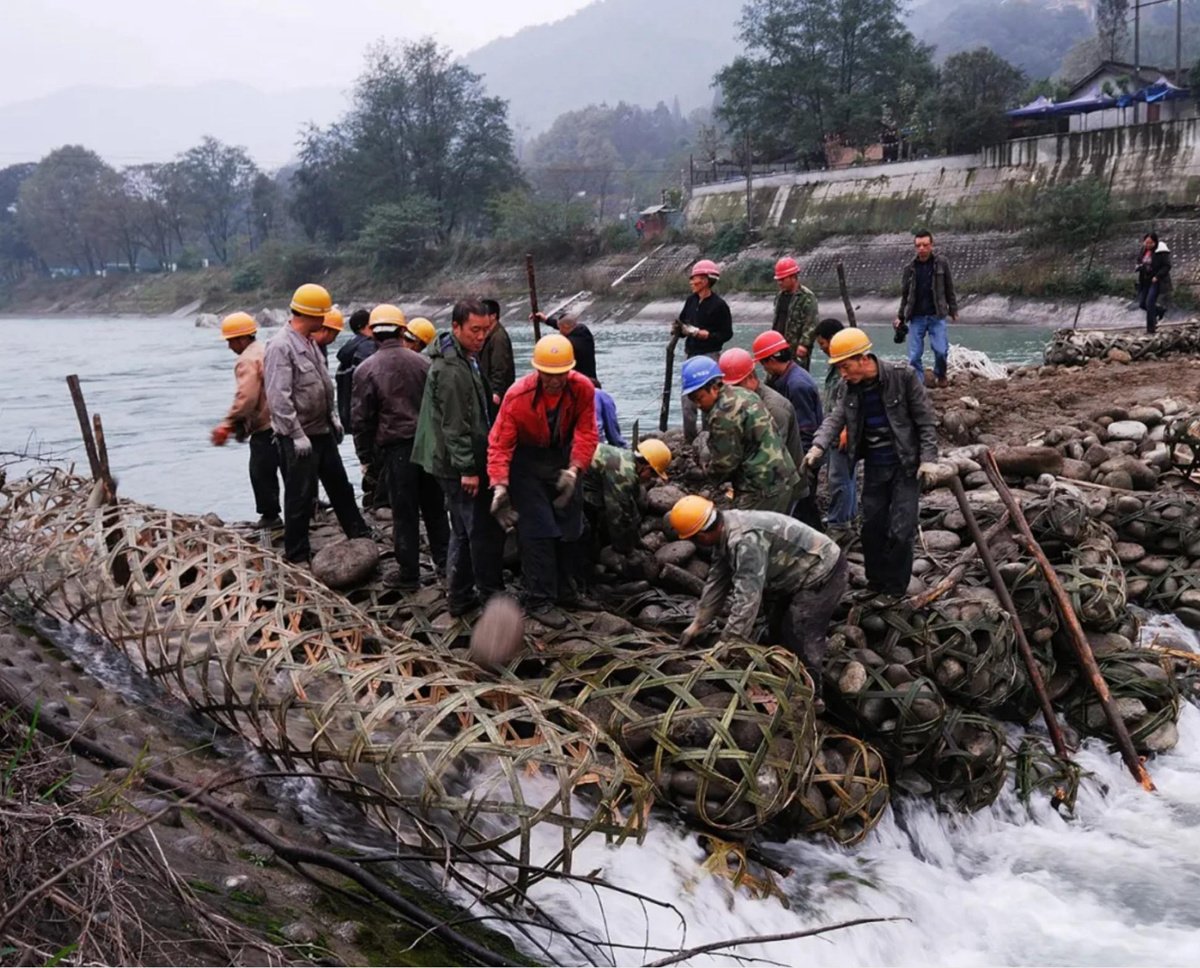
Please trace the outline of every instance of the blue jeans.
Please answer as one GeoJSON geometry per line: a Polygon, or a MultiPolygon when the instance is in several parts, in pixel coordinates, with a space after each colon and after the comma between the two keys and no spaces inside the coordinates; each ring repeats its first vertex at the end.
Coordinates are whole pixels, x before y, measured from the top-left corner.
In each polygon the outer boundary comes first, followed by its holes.
{"type": "Polygon", "coordinates": [[[924,380],[923,358],[925,337],[927,333],[934,356],[934,377],[940,379],[947,375],[947,359],[949,347],[946,319],[932,316],[916,316],[911,320],[908,338],[908,356],[910,364],[924,380]]]}
{"type": "Polygon", "coordinates": [[[829,504],[826,523],[830,526],[845,526],[853,521],[857,508],[857,494],[854,467],[846,453],[835,446],[827,455],[827,478],[829,493],[829,504]]]}

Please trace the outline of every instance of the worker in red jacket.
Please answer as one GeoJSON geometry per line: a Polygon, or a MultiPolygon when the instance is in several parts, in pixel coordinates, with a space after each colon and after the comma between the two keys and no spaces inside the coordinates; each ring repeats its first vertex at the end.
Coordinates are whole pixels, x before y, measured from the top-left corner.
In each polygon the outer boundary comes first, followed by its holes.
{"type": "Polygon", "coordinates": [[[516,381],[506,392],[489,435],[487,469],[493,491],[492,512],[506,531],[516,528],[520,546],[526,614],[550,628],[564,628],[567,620],[557,605],[572,607],[582,604],[571,576],[577,556],[571,547],[583,534],[582,494],[577,485],[581,474],[589,467],[598,443],[592,381],[576,372],[573,345],[562,334],[550,334],[536,342],[532,360],[535,371],[516,381]]]}

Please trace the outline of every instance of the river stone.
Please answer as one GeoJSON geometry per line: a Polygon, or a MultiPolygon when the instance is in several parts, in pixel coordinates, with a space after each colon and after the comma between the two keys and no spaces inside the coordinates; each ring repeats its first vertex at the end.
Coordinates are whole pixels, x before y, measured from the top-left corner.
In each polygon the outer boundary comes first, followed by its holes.
{"type": "Polygon", "coordinates": [[[1133,481],[1131,476],[1127,472],[1121,471],[1117,471],[1105,474],[1099,473],[1096,477],[1096,482],[1111,488],[1127,490],[1133,489],[1133,481]]]}
{"type": "Polygon", "coordinates": [[[1148,752],[1161,753],[1174,749],[1179,740],[1178,728],[1174,722],[1167,721],[1143,739],[1140,746],[1148,752]]]}
{"type": "MultiPolygon", "coordinates": [[[[1142,701],[1131,697],[1123,697],[1116,700],[1116,712],[1125,723],[1135,723],[1146,716],[1148,712],[1147,708],[1142,701]]],[[[1086,726],[1091,730],[1098,730],[1107,726],[1108,721],[1104,709],[1098,701],[1088,704],[1086,718],[1086,726]]]]}
{"type": "Polygon", "coordinates": [[[1108,437],[1112,440],[1126,440],[1138,442],[1144,439],[1148,432],[1148,426],[1139,420],[1115,420],[1107,426],[1108,437]]]}
{"type": "Polygon", "coordinates": [[[1005,476],[1026,477],[1037,477],[1045,473],[1056,475],[1062,472],[1063,456],[1052,447],[1041,447],[1027,446],[999,448],[995,453],[995,459],[1000,470],[1005,476]]]}
{"type": "Polygon", "coordinates": [[[332,589],[343,589],[360,585],[374,572],[379,560],[378,546],[372,539],[364,537],[339,541],[324,547],[313,557],[311,565],[314,576],[332,589]]]}
{"type": "Polygon", "coordinates": [[[948,552],[956,550],[961,547],[962,543],[960,536],[952,531],[939,530],[922,531],[921,541],[925,549],[930,552],[948,552]]]}
{"type": "Polygon", "coordinates": [[[691,540],[680,540],[667,543],[655,551],[655,557],[658,562],[682,567],[696,554],[696,546],[691,540]]]}
{"type": "Polygon", "coordinates": [[[1120,473],[1128,475],[1136,490],[1151,490],[1156,486],[1158,479],[1158,473],[1140,460],[1130,455],[1124,455],[1112,458],[1097,467],[1098,474],[1111,476],[1120,473]]]}
{"type": "Polygon", "coordinates": [[[225,860],[225,853],[221,845],[211,838],[205,836],[193,835],[180,838],[176,844],[179,849],[201,859],[214,862],[219,862],[225,860]]]}
{"type": "Polygon", "coordinates": [[[300,920],[288,924],[282,927],[279,932],[281,936],[291,943],[311,945],[316,943],[320,939],[320,934],[314,926],[306,921],[300,920]]]}
{"type": "Polygon", "coordinates": [[[1083,460],[1093,467],[1097,467],[1105,461],[1110,459],[1114,455],[1106,448],[1100,444],[1096,443],[1089,446],[1083,456],[1083,460]]]}
{"type": "Polygon", "coordinates": [[[1139,561],[1146,556],[1146,551],[1142,545],[1132,542],[1118,541],[1115,545],[1115,550],[1119,560],[1122,564],[1131,564],[1139,561]]]}
{"type": "Polygon", "coordinates": [[[866,669],[863,664],[857,661],[850,661],[845,667],[838,681],[838,690],[845,695],[857,694],[865,687],[867,680],[866,669]]]}
{"type": "Polygon", "coordinates": [[[1137,454],[1140,446],[1139,442],[1128,440],[1110,440],[1107,447],[1111,455],[1116,456],[1137,454]]]}
{"type": "Polygon", "coordinates": [[[1092,472],[1092,466],[1087,461],[1068,457],[1063,457],[1062,477],[1073,480],[1090,480],[1092,472]]]}
{"type": "Polygon", "coordinates": [[[650,489],[647,493],[646,503],[648,510],[655,514],[665,514],[672,509],[676,502],[686,495],[684,491],[676,485],[663,484],[650,489]]]}
{"type": "Polygon", "coordinates": [[[1132,358],[1131,354],[1124,350],[1114,347],[1107,351],[1106,357],[1109,361],[1124,364],[1128,364],[1132,362],[1132,358]]]}
{"type": "Polygon", "coordinates": [[[215,314],[209,313],[202,313],[197,315],[195,322],[195,327],[200,328],[218,328],[221,324],[221,317],[215,314]]]}
{"type": "Polygon", "coordinates": [[[644,549],[652,553],[657,551],[667,543],[667,537],[660,531],[655,531],[642,536],[641,543],[644,549]]]}
{"type": "Polygon", "coordinates": [[[1154,406],[1137,406],[1130,409],[1129,414],[1129,420],[1140,422],[1151,428],[1163,420],[1163,412],[1154,406]]]}
{"type": "Polygon", "coordinates": [[[1109,633],[1095,632],[1090,630],[1085,632],[1090,647],[1095,656],[1102,657],[1116,653],[1130,651],[1133,647],[1132,642],[1124,636],[1117,633],[1109,633]]]}

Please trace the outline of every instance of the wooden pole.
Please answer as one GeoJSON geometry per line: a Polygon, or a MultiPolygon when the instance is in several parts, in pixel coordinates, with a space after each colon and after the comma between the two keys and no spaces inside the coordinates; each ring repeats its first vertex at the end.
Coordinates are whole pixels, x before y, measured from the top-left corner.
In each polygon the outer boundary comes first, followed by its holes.
{"type": "MultiPolygon", "coordinates": [[[[1013,625],[1019,651],[1034,689],[1042,715],[1050,735],[1056,754],[1063,759],[1069,759],[1069,753],[1042,676],[1023,628],[1014,602],[1007,586],[1000,574],[990,548],[988,538],[982,533],[960,478],[956,475],[950,481],[950,487],[957,501],[980,557],[984,564],[995,592],[1002,606],[1010,615],[1013,625]]],[[[1012,513],[1008,510],[1003,519],[1012,520],[1012,513]]]]}
{"type": "Polygon", "coordinates": [[[101,468],[95,441],[93,436],[86,405],[82,392],[78,375],[70,374],[66,380],[79,424],[92,476],[96,480],[101,480],[101,468]]]}
{"type": "Polygon", "coordinates": [[[531,310],[535,341],[541,338],[540,322],[535,318],[539,310],[533,255],[529,253],[525,257],[526,270],[531,310]]]}
{"type": "MultiPolygon", "coordinates": [[[[924,609],[934,601],[956,588],[961,581],[968,567],[979,554],[978,547],[974,544],[962,552],[946,576],[934,586],[917,595],[910,596],[907,602],[908,606],[915,610],[924,609]]],[[[1007,526],[1009,518],[1006,510],[997,522],[991,526],[984,535],[985,541],[989,542],[1007,526]]]]}
{"type": "Polygon", "coordinates": [[[672,387],[674,359],[676,347],[679,339],[678,326],[682,324],[677,320],[674,325],[675,329],[667,345],[664,383],[661,400],[659,426],[660,432],[666,432],[668,424],[672,387]]]}
{"type": "Polygon", "coordinates": [[[96,448],[98,457],[99,471],[99,478],[104,483],[106,503],[114,503],[116,496],[116,485],[111,475],[109,460],[101,417],[98,413],[92,416],[96,448]]]}
{"type": "Polygon", "coordinates": [[[841,296],[845,310],[848,324],[851,327],[857,327],[856,315],[849,296],[844,265],[842,259],[837,258],[835,265],[839,286],[841,296]]]}
{"type": "Polygon", "coordinates": [[[631,449],[636,452],[640,443],[640,423],[639,419],[635,419],[632,426],[631,445],[631,449]]]}
{"type": "Polygon", "coordinates": [[[1035,539],[1019,505],[1006,484],[990,449],[984,453],[984,470],[1008,510],[1026,548],[1033,556],[1039,565],[1055,600],[1079,663],[1099,700],[1125,764],[1135,779],[1149,792],[1156,789],[1145,767],[1134,748],[1130,735],[1099,669],[1087,639],[1069,598],[1051,564],[1035,539]]]}

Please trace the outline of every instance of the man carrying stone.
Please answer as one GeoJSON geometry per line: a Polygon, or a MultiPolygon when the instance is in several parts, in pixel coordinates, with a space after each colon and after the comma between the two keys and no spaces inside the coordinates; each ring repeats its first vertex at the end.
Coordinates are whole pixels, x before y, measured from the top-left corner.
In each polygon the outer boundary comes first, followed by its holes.
{"type": "Polygon", "coordinates": [[[446,571],[449,531],[441,486],[412,459],[419,416],[431,360],[406,346],[400,339],[401,323],[395,318],[374,320],[371,328],[379,350],[357,367],[353,383],[352,418],[355,433],[371,444],[371,462],[384,466],[392,517],[394,553],[398,571],[390,584],[405,591],[414,591],[420,587],[420,518],[424,520],[431,556],[439,573],[446,571]]]}
{"type": "MultiPolygon", "coordinates": [[[[720,277],[719,267],[712,260],[704,259],[697,262],[690,271],[689,282],[692,292],[685,302],[674,330],[685,337],[685,363],[696,357],[704,356],[715,362],[723,346],[733,336],[731,312],[726,302],[712,290],[713,285],[720,277]]],[[[691,443],[698,434],[698,419],[695,403],[684,390],[682,404],[682,411],[685,440],[691,443]]]]}
{"type": "Polygon", "coordinates": [[[428,353],[431,360],[413,446],[412,460],[437,479],[449,511],[451,528],[447,561],[448,604],[451,615],[460,616],[504,590],[502,568],[504,532],[490,512],[490,496],[487,472],[487,442],[490,425],[491,394],[479,365],[478,355],[491,327],[485,307],[476,299],[458,301],[452,311],[450,332],[437,334],[428,353]]]}
{"type": "Polygon", "coordinates": [[[800,482],[796,467],[784,446],[769,412],[757,395],[739,387],[725,386],[719,365],[706,356],[687,360],[683,369],[683,393],[707,416],[709,460],[704,472],[717,484],[729,480],[734,486],[734,506],[739,509],[790,512],[794,501],[794,494],[800,482]]]}
{"type": "Polygon", "coordinates": [[[589,525],[597,535],[606,535],[615,550],[624,554],[633,550],[638,540],[641,521],[641,485],[648,483],[654,475],[665,481],[672,454],[664,442],[655,438],[646,438],[640,442],[636,451],[599,443],[592,461],[583,478],[584,503],[588,513],[589,525]]]}
{"type": "Polygon", "coordinates": [[[311,336],[321,329],[332,306],[329,292],[317,284],[304,284],[297,289],[291,301],[292,319],[269,343],[264,358],[264,376],[271,422],[284,470],[285,558],[295,563],[310,559],[309,526],[319,481],[323,484],[345,535],[351,538],[371,536],[359,511],[337,447],[345,435],[335,406],[333,381],[311,336]]]}
{"type": "Polygon", "coordinates": [[[281,525],[279,494],[279,455],[274,444],[263,374],[265,347],[256,339],[257,323],[247,312],[237,312],[225,317],[221,325],[221,335],[238,358],[235,367],[236,392],[233,402],[224,419],[211,433],[212,445],[223,446],[232,434],[238,442],[249,441],[249,475],[259,516],[258,527],[274,528],[281,525]]]}
{"type": "Polygon", "coordinates": [[[482,374],[490,389],[491,395],[491,411],[493,419],[498,412],[500,404],[509,387],[515,382],[515,363],[510,335],[507,330],[500,322],[500,305],[495,299],[485,299],[481,301],[488,314],[490,328],[488,337],[478,355],[478,361],[482,374]]]}
{"type": "Polygon", "coordinates": [[[868,587],[872,592],[887,596],[904,596],[912,574],[913,549],[917,528],[918,505],[921,483],[932,484],[940,477],[934,413],[923,384],[911,367],[883,361],[870,352],[872,345],[864,330],[849,327],[835,334],[830,342],[830,363],[838,368],[847,385],[824,420],[805,459],[806,466],[815,468],[845,428],[847,432],[847,455],[852,465],[860,456],[864,463],[862,542],[868,587]]]}
{"type": "Polygon", "coordinates": [[[564,628],[568,622],[557,605],[572,607],[580,603],[572,578],[576,570],[577,544],[583,533],[582,496],[577,486],[579,477],[590,465],[598,442],[592,381],[574,371],[574,355],[570,342],[559,333],[544,336],[533,348],[533,372],[516,381],[504,396],[488,440],[488,472],[493,488],[492,512],[507,531],[515,527],[519,538],[526,610],[530,617],[551,628],[564,628]]]}
{"type": "Polygon", "coordinates": [[[812,349],[818,320],[818,301],[814,293],[799,282],[800,267],[797,260],[789,256],[779,259],[775,266],[774,277],[780,289],[775,299],[772,328],[783,335],[797,362],[805,370],[810,369],[812,349]]]}
{"type": "Polygon", "coordinates": [[[945,258],[933,252],[933,237],[928,231],[920,230],[914,234],[915,258],[905,266],[902,275],[902,292],[898,314],[893,324],[900,343],[907,328],[908,356],[910,364],[924,383],[923,353],[926,333],[934,355],[934,380],[937,387],[947,386],[947,366],[949,346],[946,317],[956,322],[958,317],[957,301],[949,264],[945,258]]]}
{"type": "Polygon", "coordinates": [[[694,619],[682,633],[680,643],[686,648],[699,634],[710,629],[727,601],[729,610],[722,634],[749,640],[765,602],[784,609],[779,635],[780,642],[802,660],[820,696],[828,623],[846,591],[849,566],[837,543],[790,516],[762,511],[718,511],[708,499],[693,495],[681,498],[668,514],[669,522],[680,537],[712,550],[712,562],[694,619]]]}

